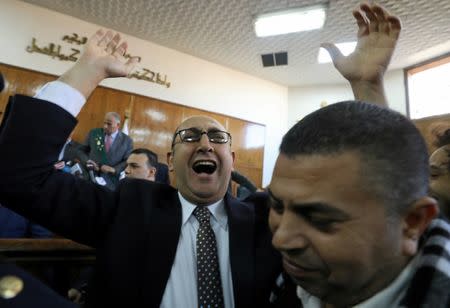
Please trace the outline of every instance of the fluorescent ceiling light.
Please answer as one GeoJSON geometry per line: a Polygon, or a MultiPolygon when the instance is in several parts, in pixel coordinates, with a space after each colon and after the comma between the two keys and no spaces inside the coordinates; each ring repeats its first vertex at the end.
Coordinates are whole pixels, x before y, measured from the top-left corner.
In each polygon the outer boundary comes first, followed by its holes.
{"type": "MultiPolygon", "coordinates": [[[[336,46],[341,52],[344,56],[346,56],[350,54],[355,50],[357,42],[353,42],[348,42],[335,44],[336,46]]],[[[320,48],[319,51],[318,58],[318,62],[321,63],[327,63],[332,62],[332,60],[327,50],[323,48],[320,48]]]]}
{"type": "Polygon", "coordinates": [[[325,6],[319,5],[320,6],[302,7],[304,8],[293,9],[272,13],[264,14],[257,17],[254,25],[256,34],[259,37],[270,36],[317,29],[322,28],[325,21],[326,14],[325,13],[325,6]]]}

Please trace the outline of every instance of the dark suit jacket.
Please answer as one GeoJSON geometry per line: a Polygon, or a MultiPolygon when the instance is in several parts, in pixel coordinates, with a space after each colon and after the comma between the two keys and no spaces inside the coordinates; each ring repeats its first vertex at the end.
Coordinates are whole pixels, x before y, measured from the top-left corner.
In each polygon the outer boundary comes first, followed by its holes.
{"type": "MultiPolygon", "coordinates": [[[[173,264],[181,228],[181,206],[176,190],[170,186],[142,180],[128,179],[122,180],[116,191],[111,191],[67,174],[53,171],[54,158],[76,123],[76,119],[66,112],[53,104],[23,96],[14,96],[7,107],[0,134],[0,148],[9,148],[0,153],[0,202],[29,217],[70,239],[95,247],[97,252],[96,269],[91,296],[90,303],[98,306],[137,307],[159,307],[173,264]],[[18,144],[19,139],[32,141],[18,144]],[[35,121],[28,121],[32,114],[35,121]]],[[[259,210],[256,203],[242,203],[228,195],[224,198],[229,221],[230,258],[235,302],[236,307],[263,307],[267,305],[271,287],[281,270],[280,255],[271,248],[266,217],[257,217],[268,212],[259,210]]]]}
{"type": "Polygon", "coordinates": [[[159,163],[158,161],[156,168],[157,170],[156,172],[155,181],[159,183],[162,183],[170,185],[170,183],[169,170],[167,165],[163,163],[159,163]]]}
{"type": "Polygon", "coordinates": [[[106,187],[114,191],[118,183],[120,174],[126,167],[126,161],[133,148],[133,143],[130,137],[120,131],[118,131],[117,135],[108,152],[104,151],[104,133],[102,128],[94,128],[89,133],[86,140],[84,148],[88,156],[88,158],[98,163],[108,165],[112,167],[116,170],[116,174],[108,174],[102,173],[98,174],[106,180],[106,187]]]}
{"type": "Polygon", "coordinates": [[[52,237],[52,233],[50,231],[39,225],[34,223],[12,211],[11,210],[0,205],[0,238],[47,238],[52,237]]]}
{"type": "Polygon", "coordinates": [[[133,142],[131,138],[127,135],[120,131],[118,133],[112,144],[110,149],[107,153],[104,151],[98,151],[97,141],[104,143],[104,134],[102,128],[95,128],[90,131],[87,137],[85,144],[87,148],[89,159],[93,160],[98,163],[108,165],[116,169],[116,173],[119,174],[124,170],[126,165],[126,161],[131,152],[133,148],[133,142]],[[102,136],[99,140],[98,136],[102,136]]]}

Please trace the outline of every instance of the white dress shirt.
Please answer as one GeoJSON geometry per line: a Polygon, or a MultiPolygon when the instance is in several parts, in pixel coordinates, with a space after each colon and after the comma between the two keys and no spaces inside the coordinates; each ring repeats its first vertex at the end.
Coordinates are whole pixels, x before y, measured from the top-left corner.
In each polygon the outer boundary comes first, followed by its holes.
{"type": "MultiPolygon", "coordinates": [[[[185,199],[178,193],[180,201],[182,205],[182,220],[181,233],[176,252],[174,263],[170,275],[162,300],[160,307],[165,308],[179,307],[194,308],[198,308],[197,291],[197,273],[196,250],[196,237],[199,224],[193,213],[196,206],[185,199]]],[[[212,214],[210,220],[211,226],[216,236],[217,248],[221,278],[225,307],[230,308],[234,308],[234,298],[229,253],[228,220],[223,200],[222,200],[207,207],[212,214]]]]}
{"type": "MultiPolygon", "coordinates": [[[[196,206],[190,203],[178,193],[180,201],[182,205],[182,221],[181,232],[173,265],[163,296],[160,307],[167,308],[179,307],[188,308],[198,308],[197,291],[197,273],[196,250],[196,236],[199,224],[196,218],[192,214],[196,206]]],[[[211,226],[216,236],[217,248],[224,300],[225,308],[234,308],[234,299],[232,278],[229,251],[229,237],[228,218],[225,210],[224,201],[222,200],[207,207],[211,213],[211,226]]],[[[47,84],[39,90],[35,97],[41,99],[54,103],[67,111],[76,117],[86,101],[83,95],[78,91],[65,83],[58,81],[54,81],[47,84]]]]}
{"type": "MultiPolygon", "coordinates": [[[[356,305],[352,306],[352,308],[373,308],[386,307],[393,308],[400,307],[400,301],[405,295],[408,286],[418,266],[418,262],[419,258],[416,256],[407,266],[393,282],[387,287],[370,298],[356,305]]],[[[297,295],[300,299],[304,308],[321,308],[322,306],[320,299],[310,294],[299,286],[297,286],[297,295]]]]}

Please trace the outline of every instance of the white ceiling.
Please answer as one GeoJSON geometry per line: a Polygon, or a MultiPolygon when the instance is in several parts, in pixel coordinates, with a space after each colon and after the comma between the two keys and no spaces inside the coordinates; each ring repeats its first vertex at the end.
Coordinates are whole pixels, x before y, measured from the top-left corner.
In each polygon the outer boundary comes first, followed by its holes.
{"type": "MultiPolygon", "coordinates": [[[[161,45],[289,87],[338,83],[343,81],[330,64],[317,64],[317,53],[321,42],[342,42],[356,40],[356,26],[351,13],[359,4],[360,0],[332,0],[328,1],[314,0],[23,0],[59,12],[161,45]],[[324,28],[320,30],[262,38],[257,38],[254,33],[253,22],[256,15],[276,10],[309,5],[317,3],[328,3],[327,17],[324,28]],[[289,59],[289,66],[263,68],[260,54],[287,50],[289,59]]],[[[450,0],[382,0],[377,2],[402,19],[403,29],[397,49],[392,61],[390,69],[403,68],[442,54],[450,52],[450,0]]]]}

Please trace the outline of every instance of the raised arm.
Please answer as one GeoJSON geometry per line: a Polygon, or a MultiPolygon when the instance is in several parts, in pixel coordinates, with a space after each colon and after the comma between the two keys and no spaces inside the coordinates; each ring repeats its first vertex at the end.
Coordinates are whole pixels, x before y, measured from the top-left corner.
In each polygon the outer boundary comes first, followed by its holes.
{"type": "Polygon", "coordinates": [[[94,90],[103,79],[111,77],[123,77],[128,75],[132,70],[137,61],[136,58],[127,59],[123,57],[127,48],[127,42],[120,42],[121,38],[119,34],[115,34],[111,31],[98,30],[89,40],[82,55],[75,65],[57,79],[71,86],[76,89],[87,98],[94,90]]]}
{"type": "Polygon", "coordinates": [[[321,45],[330,53],[334,65],[341,75],[349,81],[356,99],[371,102],[383,106],[387,106],[387,100],[385,95],[383,79],[398,40],[401,29],[401,24],[399,18],[388,13],[383,7],[376,5],[361,4],[359,9],[352,11],[358,26],[357,40],[358,39],[356,48],[354,52],[347,56],[343,56],[337,47],[331,43],[325,43],[321,45]]]}

